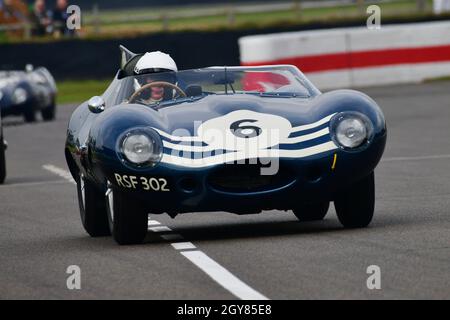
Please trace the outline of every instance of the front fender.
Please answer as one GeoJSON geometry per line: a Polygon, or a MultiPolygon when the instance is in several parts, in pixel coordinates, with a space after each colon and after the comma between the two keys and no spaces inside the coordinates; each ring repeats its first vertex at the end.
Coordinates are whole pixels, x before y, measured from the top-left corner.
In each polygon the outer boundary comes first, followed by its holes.
{"type": "Polygon", "coordinates": [[[106,166],[110,168],[122,169],[123,165],[117,153],[117,144],[119,139],[125,132],[138,127],[156,127],[165,130],[162,117],[155,111],[149,107],[141,105],[119,105],[107,109],[94,120],[91,127],[87,143],[88,151],[88,160],[94,176],[98,181],[103,183],[105,178],[102,167],[106,166]]]}
{"type": "Polygon", "coordinates": [[[336,112],[341,112],[350,111],[359,112],[367,116],[373,124],[376,137],[385,135],[386,131],[386,123],[384,115],[381,109],[375,101],[367,95],[361,92],[353,90],[335,90],[323,94],[317,97],[313,103],[318,105],[316,106],[321,109],[324,114],[328,114],[336,112]]]}

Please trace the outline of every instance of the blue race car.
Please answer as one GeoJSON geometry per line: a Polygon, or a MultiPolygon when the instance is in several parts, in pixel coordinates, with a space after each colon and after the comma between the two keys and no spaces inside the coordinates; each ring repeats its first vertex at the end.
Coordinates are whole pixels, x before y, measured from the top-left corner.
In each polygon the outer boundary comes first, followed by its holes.
{"type": "Polygon", "coordinates": [[[68,166],[77,184],[79,204],[82,222],[87,232],[92,236],[112,235],[119,244],[141,243],[146,235],[148,214],[167,214],[174,218],[179,213],[194,212],[224,211],[240,214],[250,214],[272,209],[292,210],[300,221],[322,220],[327,213],[330,201],[334,202],[338,218],[344,227],[353,228],[365,227],[371,222],[374,211],[374,170],[384,151],[387,134],[384,116],[377,104],[365,94],[350,90],[339,90],[321,94],[296,67],[289,65],[250,67],[217,67],[139,75],[132,72],[139,56],[128,52],[115,78],[102,96],[92,98],[78,107],[70,119],[65,151],[68,166]],[[154,91],[164,92],[164,98],[156,101],[151,98],[154,91]]]}
{"type": "Polygon", "coordinates": [[[23,115],[26,122],[34,122],[36,119],[36,112],[40,111],[42,117],[45,121],[49,121],[55,118],[56,109],[55,102],[57,90],[54,79],[46,68],[40,67],[33,70],[32,66],[28,66],[28,70],[22,71],[0,71],[0,90],[2,93],[2,100],[0,100],[0,108],[4,116],[15,115],[23,115]]]}

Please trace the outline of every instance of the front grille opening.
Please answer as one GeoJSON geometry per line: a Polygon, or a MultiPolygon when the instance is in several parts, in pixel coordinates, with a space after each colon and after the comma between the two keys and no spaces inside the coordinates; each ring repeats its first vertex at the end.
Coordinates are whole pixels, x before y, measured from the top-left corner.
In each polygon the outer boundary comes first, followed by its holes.
{"type": "Polygon", "coordinates": [[[287,170],[280,167],[277,173],[273,175],[262,175],[261,170],[262,166],[258,164],[233,164],[231,165],[225,165],[211,174],[208,180],[210,185],[214,188],[221,191],[239,193],[265,191],[279,188],[289,184],[294,180],[293,176],[287,170]]]}

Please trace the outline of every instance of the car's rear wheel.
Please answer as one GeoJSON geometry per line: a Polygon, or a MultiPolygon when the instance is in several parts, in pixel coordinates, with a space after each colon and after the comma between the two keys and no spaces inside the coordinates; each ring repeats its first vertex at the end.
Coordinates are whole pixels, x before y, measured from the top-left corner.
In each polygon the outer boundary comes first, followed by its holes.
{"type": "Polygon", "coordinates": [[[110,229],[114,239],[119,245],[139,244],[143,242],[147,233],[148,227],[148,215],[144,209],[139,204],[139,202],[132,198],[127,194],[118,190],[113,188],[109,188],[106,194],[106,199],[110,229]]]}
{"type": "Polygon", "coordinates": [[[5,146],[3,138],[3,134],[4,133],[0,132],[0,183],[1,185],[4,181],[6,177],[6,169],[5,150],[5,146]]]}
{"type": "Polygon", "coordinates": [[[375,202],[375,192],[374,173],[372,172],[371,174],[354,184],[349,188],[339,193],[334,203],[338,218],[342,225],[347,228],[360,228],[367,227],[372,220],[374,212],[375,202]]]}
{"type": "Polygon", "coordinates": [[[329,201],[321,201],[323,202],[308,203],[302,204],[297,206],[293,211],[295,215],[299,220],[303,222],[312,221],[323,220],[327,213],[329,208],[329,201]]]}
{"type": "Polygon", "coordinates": [[[56,106],[54,102],[51,105],[41,111],[42,119],[43,117],[44,121],[50,121],[55,119],[56,111],[56,106]]]}
{"type": "Polygon", "coordinates": [[[77,182],[78,199],[79,203],[80,214],[83,226],[88,234],[92,237],[110,236],[106,205],[104,199],[104,193],[95,186],[96,185],[81,175],[80,175],[77,182]]]}

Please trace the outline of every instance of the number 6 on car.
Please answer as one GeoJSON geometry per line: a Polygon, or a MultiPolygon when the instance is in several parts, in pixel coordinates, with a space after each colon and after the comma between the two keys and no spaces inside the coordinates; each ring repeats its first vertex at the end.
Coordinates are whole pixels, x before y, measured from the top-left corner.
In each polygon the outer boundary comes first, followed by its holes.
{"type": "Polygon", "coordinates": [[[375,200],[374,171],[384,151],[387,134],[384,116],[377,104],[365,94],[350,90],[338,90],[322,94],[296,67],[288,65],[253,67],[216,67],[179,71],[169,71],[147,74],[136,73],[136,65],[143,55],[133,53],[122,47],[122,64],[113,81],[101,97],[95,97],[79,106],[74,112],[69,123],[65,152],[68,165],[77,185],[80,210],[83,226],[92,237],[112,234],[119,244],[141,243],[147,233],[147,215],[168,213],[171,217],[188,212],[226,211],[239,214],[256,213],[269,209],[292,210],[300,221],[322,220],[327,213],[330,202],[334,202],[338,218],[345,228],[366,227],[372,221],[375,200]],[[265,170],[268,164],[277,169],[267,176],[265,170]]]}

